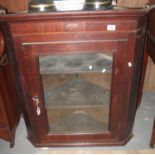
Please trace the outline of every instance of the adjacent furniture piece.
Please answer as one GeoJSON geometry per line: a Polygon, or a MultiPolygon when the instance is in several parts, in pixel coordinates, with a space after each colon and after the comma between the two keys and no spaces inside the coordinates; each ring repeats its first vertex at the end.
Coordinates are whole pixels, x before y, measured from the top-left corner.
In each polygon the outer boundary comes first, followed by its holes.
{"type": "MultiPolygon", "coordinates": [[[[155,64],[155,8],[151,8],[153,9],[149,12],[148,17],[148,25],[147,36],[146,45],[146,49],[149,55],[152,59],[155,64]]],[[[153,127],[151,142],[150,141],[150,146],[153,147],[154,147],[155,143],[155,123],[153,127]]]]}
{"type": "Polygon", "coordinates": [[[155,120],[154,123],[153,127],[151,140],[150,145],[153,149],[154,148],[155,142],[155,120]]]}
{"type": "Polygon", "coordinates": [[[18,126],[19,121],[21,112],[21,108],[19,103],[19,96],[16,83],[17,83],[14,70],[13,64],[12,64],[8,55],[8,52],[13,52],[13,46],[11,40],[10,35],[7,34],[8,32],[7,26],[2,22],[0,24],[0,138],[1,138],[10,142],[10,146],[13,147],[14,144],[16,127],[18,126]]]}
{"type": "Polygon", "coordinates": [[[111,10],[105,11],[61,12],[37,14],[27,14],[7,15],[0,18],[9,26],[15,50],[10,53],[17,63],[20,79],[19,83],[22,87],[22,93],[24,97],[24,116],[27,128],[29,140],[36,146],[89,146],[122,145],[126,144],[129,139],[133,136],[132,131],[136,110],[140,83],[141,71],[143,56],[143,49],[146,25],[146,10],[111,10]]]}
{"type": "Polygon", "coordinates": [[[155,18],[154,20],[155,16],[155,8],[152,8],[149,13],[148,16],[148,21],[147,36],[146,47],[148,54],[152,59],[155,64],[155,27],[154,29],[155,25],[155,18]]]}

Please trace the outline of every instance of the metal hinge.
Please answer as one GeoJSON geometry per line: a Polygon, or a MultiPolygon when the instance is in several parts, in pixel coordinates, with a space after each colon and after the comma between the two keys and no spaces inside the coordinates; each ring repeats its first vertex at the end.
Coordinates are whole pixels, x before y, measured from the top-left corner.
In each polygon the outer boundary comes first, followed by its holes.
{"type": "Polygon", "coordinates": [[[2,66],[6,66],[8,63],[8,58],[7,54],[4,54],[4,55],[0,57],[0,65],[2,66]]]}

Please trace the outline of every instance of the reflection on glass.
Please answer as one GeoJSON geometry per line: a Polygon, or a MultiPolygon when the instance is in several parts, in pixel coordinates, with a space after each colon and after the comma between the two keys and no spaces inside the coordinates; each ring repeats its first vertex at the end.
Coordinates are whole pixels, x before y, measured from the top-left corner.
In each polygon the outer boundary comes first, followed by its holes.
{"type": "Polygon", "coordinates": [[[108,130],[109,118],[110,97],[111,91],[112,62],[113,60],[112,54],[106,53],[87,53],[85,54],[74,54],[42,56],[39,57],[40,68],[40,72],[42,79],[44,94],[45,106],[47,110],[47,115],[49,124],[49,128],[50,132],[55,133],[90,133],[103,132],[108,130]]]}

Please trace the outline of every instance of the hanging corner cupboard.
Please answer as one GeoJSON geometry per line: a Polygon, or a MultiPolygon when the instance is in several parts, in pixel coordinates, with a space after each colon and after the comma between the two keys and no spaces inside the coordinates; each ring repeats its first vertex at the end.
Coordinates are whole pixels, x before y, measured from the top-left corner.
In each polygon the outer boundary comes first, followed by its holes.
{"type": "Polygon", "coordinates": [[[84,11],[62,12],[35,14],[28,14],[6,15],[1,18],[9,28],[15,50],[10,53],[17,63],[17,69],[19,72],[19,84],[22,88],[22,94],[24,98],[24,117],[26,124],[29,140],[36,146],[95,146],[118,145],[123,145],[127,143],[129,139],[133,136],[132,132],[138,97],[143,56],[143,52],[146,24],[146,11],[142,9],[135,9],[131,10],[118,10],[96,11],[84,11]]]}

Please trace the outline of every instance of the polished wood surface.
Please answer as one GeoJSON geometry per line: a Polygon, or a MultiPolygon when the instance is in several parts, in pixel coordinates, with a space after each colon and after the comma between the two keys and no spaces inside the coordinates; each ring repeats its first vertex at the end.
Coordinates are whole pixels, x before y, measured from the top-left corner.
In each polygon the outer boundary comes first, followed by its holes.
{"type": "Polygon", "coordinates": [[[20,81],[22,88],[22,93],[24,97],[24,117],[27,125],[28,137],[35,146],[94,146],[117,145],[124,145],[132,136],[132,131],[136,109],[141,73],[144,40],[146,24],[146,10],[110,10],[106,11],[62,12],[38,14],[29,14],[7,15],[1,18],[8,23],[12,33],[15,50],[12,55],[16,59],[20,76],[20,81]],[[56,54],[60,55],[63,54],[86,53],[84,52],[95,53],[99,52],[104,53],[113,53],[114,57],[112,81],[112,89],[109,128],[108,132],[100,133],[82,134],[78,133],[74,134],[53,134],[49,132],[47,117],[43,96],[43,90],[39,72],[38,56],[56,54]],[[36,107],[32,99],[34,96],[38,96],[40,103],[41,114],[39,117],[36,112],[36,107]],[[108,25],[115,25],[116,29],[114,30],[108,30],[108,25]]]}
{"type": "MultiPolygon", "coordinates": [[[[28,4],[29,0],[12,0],[14,1],[6,0],[0,0],[0,4],[6,7],[7,8],[9,12],[18,12],[23,10],[27,10],[28,8],[28,4]]],[[[149,61],[148,64],[147,68],[145,81],[142,81],[143,84],[144,82],[144,86],[143,90],[144,92],[147,91],[151,92],[155,90],[155,83],[153,79],[155,79],[155,67],[153,66],[151,61],[149,61]]],[[[155,3],[155,0],[135,0],[131,2],[131,0],[118,0],[118,5],[123,5],[127,7],[134,7],[132,8],[139,7],[144,7],[146,2],[147,3],[150,5],[151,5],[155,3]]],[[[144,73],[144,71],[146,67],[144,67],[143,71],[144,73]]]]}

